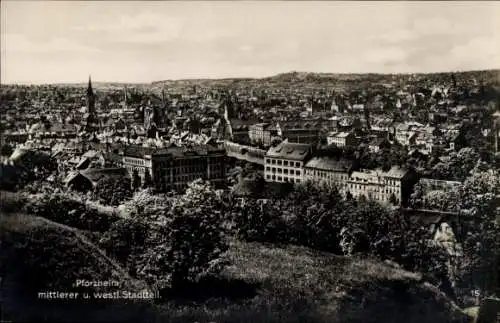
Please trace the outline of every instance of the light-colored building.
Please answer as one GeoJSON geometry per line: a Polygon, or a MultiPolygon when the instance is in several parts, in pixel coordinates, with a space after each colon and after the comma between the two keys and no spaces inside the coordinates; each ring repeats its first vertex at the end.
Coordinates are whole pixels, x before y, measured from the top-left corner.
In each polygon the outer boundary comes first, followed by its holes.
{"type": "Polygon", "coordinates": [[[248,134],[251,142],[254,144],[261,144],[268,147],[271,143],[273,137],[277,135],[276,129],[269,123],[258,123],[253,125],[249,126],[248,134]]]}
{"type": "Polygon", "coordinates": [[[347,182],[346,189],[353,197],[358,198],[361,196],[382,202],[390,202],[392,196],[394,196],[395,202],[399,204],[404,200],[403,192],[408,172],[400,168],[394,166],[388,171],[383,171],[379,169],[375,170],[356,171],[352,173],[347,182]]]}
{"type": "Polygon", "coordinates": [[[135,169],[141,178],[141,182],[145,181],[146,172],[148,172],[154,186],[161,191],[178,190],[185,188],[191,182],[198,179],[202,179],[207,180],[216,185],[222,183],[225,179],[225,151],[223,148],[213,147],[209,145],[194,145],[191,147],[171,147],[162,149],[136,146],[128,146],[124,149],[123,156],[123,167],[127,169],[132,176],[135,169]]]}
{"type": "Polygon", "coordinates": [[[385,138],[375,138],[369,142],[368,147],[369,151],[372,153],[378,153],[378,152],[385,147],[389,147],[390,145],[386,140],[385,138]]]}
{"type": "Polygon", "coordinates": [[[354,146],[356,141],[354,134],[350,132],[339,132],[337,133],[330,133],[327,138],[327,142],[329,145],[333,144],[337,146],[337,147],[341,147],[354,146]]]}
{"type": "Polygon", "coordinates": [[[304,175],[303,177],[304,181],[324,182],[337,187],[339,191],[344,190],[353,164],[353,162],[348,160],[329,157],[314,157],[306,163],[304,167],[304,175]]]}
{"type": "Polygon", "coordinates": [[[276,146],[269,149],[265,156],[265,170],[264,172],[265,180],[269,182],[280,182],[301,183],[303,176],[303,167],[312,153],[312,146],[308,144],[291,143],[286,140],[276,146]]]}

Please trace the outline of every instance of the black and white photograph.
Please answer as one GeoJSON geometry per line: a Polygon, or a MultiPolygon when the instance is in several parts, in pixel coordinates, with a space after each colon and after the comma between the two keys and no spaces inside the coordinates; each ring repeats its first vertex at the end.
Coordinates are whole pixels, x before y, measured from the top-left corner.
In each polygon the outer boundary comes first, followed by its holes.
{"type": "Polygon", "coordinates": [[[2,0],[0,18],[1,61],[0,108],[0,323],[35,322],[238,323],[500,323],[500,1],[138,1],[2,0]]]}

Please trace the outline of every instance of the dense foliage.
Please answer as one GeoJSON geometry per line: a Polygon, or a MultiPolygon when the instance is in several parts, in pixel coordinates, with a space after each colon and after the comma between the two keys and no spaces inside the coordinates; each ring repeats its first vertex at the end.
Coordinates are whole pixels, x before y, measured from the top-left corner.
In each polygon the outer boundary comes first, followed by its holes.
{"type": "Polygon", "coordinates": [[[106,177],[97,182],[93,194],[95,199],[108,205],[116,206],[123,202],[128,198],[132,196],[131,182],[129,179],[123,178],[106,177]]]}
{"type": "Polygon", "coordinates": [[[68,196],[62,193],[54,193],[50,194],[32,195],[29,201],[26,205],[26,210],[28,214],[40,216],[59,223],[83,230],[103,232],[109,229],[112,223],[118,220],[116,216],[101,213],[94,209],[87,206],[84,201],[68,196]]]}
{"type": "Polygon", "coordinates": [[[175,287],[187,281],[194,281],[206,275],[219,272],[224,263],[223,256],[228,247],[223,227],[224,213],[225,208],[221,197],[207,184],[199,180],[191,184],[184,195],[170,198],[170,202],[153,204],[147,203],[155,198],[147,198],[147,191],[137,195],[133,198],[139,202],[142,196],[144,203],[131,210],[131,205],[126,209],[130,211],[130,218],[119,221],[105,234],[101,241],[102,246],[117,258],[126,264],[130,272],[151,284],[160,288],[175,287]]]}
{"type": "MultiPolygon", "coordinates": [[[[433,233],[423,223],[413,222],[402,212],[369,200],[343,199],[335,188],[325,184],[319,185],[309,182],[297,186],[289,196],[279,199],[261,200],[243,199],[235,205],[234,218],[235,233],[239,238],[249,241],[256,241],[276,243],[289,243],[306,246],[339,254],[351,255],[362,254],[396,262],[408,270],[421,272],[429,280],[437,284],[443,284],[449,287],[450,283],[446,265],[448,258],[444,249],[433,243],[433,233]]],[[[443,287],[451,296],[451,289],[443,287]]]]}

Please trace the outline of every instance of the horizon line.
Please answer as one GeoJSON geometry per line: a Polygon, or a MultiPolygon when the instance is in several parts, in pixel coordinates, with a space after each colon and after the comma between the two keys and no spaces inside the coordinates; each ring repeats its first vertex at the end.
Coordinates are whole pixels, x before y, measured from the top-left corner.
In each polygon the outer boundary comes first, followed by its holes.
{"type": "MultiPolygon", "coordinates": [[[[108,81],[92,80],[92,84],[102,83],[140,85],[153,85],[154,83],[167,82],[192,81],[242,80],[257,80],[271,78],[287,74],[300,74],[333,75],[384,75],[388,76],[393,75],[425,75],[442,74],[463,73],[486,72],[492,72],[496,71],[500,73],[500,67],[494,67],[496,68],[461,70],[454,70],[430,72],[398,72],[394,73],[374,72],[353,73],[347,72],[313,72],[293,70],[286,72],[278,72],[271,75],[258,77],[244,76],[218,77],[196,77],[188,78],[166,79],[155,80],[143,82],[131,81],[108,81]]],[[[1,82],[0,85],[25,85],[32,86],[55,85],[74,85],[85,84],[89,81],[76,82],[78,81],[60,81],[37,83],[31,83],[27,81],[14,81],[12,82],[1,82]]]]}

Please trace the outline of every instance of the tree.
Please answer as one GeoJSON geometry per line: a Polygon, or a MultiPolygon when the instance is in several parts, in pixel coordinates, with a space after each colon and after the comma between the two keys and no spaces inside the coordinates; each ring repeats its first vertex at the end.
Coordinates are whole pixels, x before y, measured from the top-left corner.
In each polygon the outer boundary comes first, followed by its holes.
{"type": "Polygon", "coordinates": [[[11,145],[7,144],[6,144],[2,146],[1,145],[0,151],[0,155],[5,156],[9,156],[11,155],[13,151],[13,147],[11,145]]]}
{"type": "Polygon", "coordinates": [[[132,175],[132,186],[134,191],[136,191],[140,188],[141,184],[141,179],[139,175],[137,170],[135,168],[132,175]]]}
{"type": "Polygon", "coordinates": [[[153,184],[150,172],[146,169],[145,171],[143,184],[143,188],[147,188],[152,187],[153,184]]]}
{"type": "Polygon", "coordinates": [[[160,288],[177,288],[182,286],[184,282],[194,281],[206,275],[217,273],[223,268],[225,262],[223,257],[228,247],[223,226],[227,210],[219,194],[212,189],[208,183],[198,180],[190,184],[185,194],[172,200],[172,205],[157,210],[151,215],[145,214],[139,219],[148,226],[148,232],[145,240],[138,253],[134,255],[134,262],[138,277],[160,288]]]}
{"type": "Polygon", "coordinates": [[[396,205],[398,204],[398,201],[394,193],[393,192],[390,196],[389,201],[391,204],[396,205]]]}
{"type": "Polygon", "coordinates": [[[118,178],[110,176],[102,179],[97,183],[94,189],[93,194],[94,198],[103,202],[106,204],[115,206],[126,200],[128,198],[132,196],[131,181],[127,178],[118,178]]]}
{"type": "Polygon", "coordinates": [[[466,291],[479,290],[482,296],[488,296],[498,291],[499,284],[497,274],[497,269],[499,258],[498,240],[499,228],[497,221],[498,213],[498,206],[500,202],[500,172],[491,170],[473,173],[465,182],[461,196],[460,207],[460,224],[462,229],[456,237],[462,245],[463,257],[456,262],[454,270],[457,274],[457,288],[462,288],[466,291]]]}

